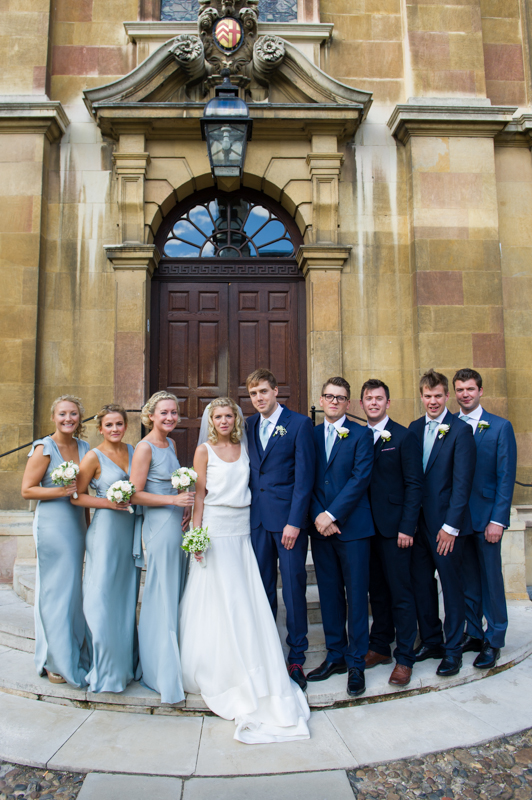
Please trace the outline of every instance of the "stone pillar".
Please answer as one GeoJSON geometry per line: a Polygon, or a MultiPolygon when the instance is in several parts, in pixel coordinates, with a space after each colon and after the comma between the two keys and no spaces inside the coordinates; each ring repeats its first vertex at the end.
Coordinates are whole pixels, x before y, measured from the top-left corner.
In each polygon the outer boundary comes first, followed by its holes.
{"type": "MultiPolygon", "coordinates": [[[[140,409],[146,400],[148,393],[150,323],[151,277],[160,260],[160,255],[155,245],[125,245],[105,246],[106,255],[115,270],[116,290],[115,365],[115,400],[130,409],[140,409]]],[[[140,416],[135,416],[130,426],[129,439],[136,442],[140,437],[140,416]]]]}
{"type": "Polygon", "coordinates": [[[150,160],[149,153],[144,152],[145,138],[143,134],[127,135],[121,134],[119,142],[119,150],[113,154],[115,173],[118,179],[118,190],[117,194],[120,213],[120,230],[122,243],[144,242],[144,187],[147,167],[150,160]]]}
{"type": "Polygon", "coordinates": [[[351,246],[325,245],[302,245],[297,254],[298,264],[306,278],[307,316],[307,353],[308,375],[308,394],[309,406],[316,403],[319,397],[323,381],[331,375],[342,375],[341,281],[341,275],[343,267],[350,254],[351,246]]]}
{"type": "Polygon", "coordinates": [[[512,600],[528,600],[526,576],[526,561],[525,557],[526,549],[526,520],[520,520],[516,508],[512,508],[509,528],[503,533],[502,546],[502,559],[505,590],[507,599],[512,600]]]}
{"type": "Polygon", "coordinates": [[[337,136],[312,134],[312,151],[306,156],[311,176],[312,186],[313,220],[310,240],[314,243],[329,243],[336,244],[338,240],[338,207],[339,195],[338,186],[341,169],[344,160],[343,154],[337,152],[337,136]]]}

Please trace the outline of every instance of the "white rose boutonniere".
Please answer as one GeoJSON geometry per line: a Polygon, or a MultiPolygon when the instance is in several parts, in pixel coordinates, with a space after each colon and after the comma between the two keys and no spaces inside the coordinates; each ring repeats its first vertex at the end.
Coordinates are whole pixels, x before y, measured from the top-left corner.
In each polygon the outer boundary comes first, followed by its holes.
{"type": "Polygon", "coordinates": [[[490,428],[490,424],[486,421],[480,420],[478,423],[477,428],[478,426],[478,431],[481,432],[489,428],[490,428]]]}
{"type": "Polygon", "coordinates": [[[381,433],[380,438],[385,442],[389,442],[392,437],[392,435],[389,431],[385,430],[384,429],[381,433]]]}
{"type": "Polygon", "coordinates": [[[344,427],[341,427],[337,429],[337,434],[340,439],[346,438],[349,434],[349,429],[344,427]]]}
{"type": "Polygon", "coordinates": [[[279,425],[277,425],[274,432],[272,435],[274,437],[278,435],[282,437],[282,436],[286,435],[287,431],[286,430],[283,426],[279,425]]]}
{"type": "Polygon", "coordinates": [[[448,433],[450,429],[450,425],[446,424],[440,424],[437,429],[438,433],[438,438],[441,439],[448,433]]]}

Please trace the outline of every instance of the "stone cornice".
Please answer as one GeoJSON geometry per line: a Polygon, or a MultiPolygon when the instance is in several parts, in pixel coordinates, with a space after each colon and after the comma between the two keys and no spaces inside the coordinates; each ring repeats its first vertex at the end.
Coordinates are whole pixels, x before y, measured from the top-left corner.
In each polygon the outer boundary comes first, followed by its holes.
{"type": "MultiPolygon", "coordinates": [[[[330,41],[334,27],[333,23],[295,23],[263,22],[259,21],[258,31],[259,35],[276,35],[294,43],[298,41],[312,41],[320,44],[330,41]]],[[[197,34],[198,28],[197,22],[162,21],[134,21],[123,23],[126,33],[132,42],[136,42],[148,40],[155,41],[166,41],[182,33],[197,34]]]]}
{"type": "Polygon", "coordinates": [[[44,98],[23,96],[0,96],[0,133],[39,133],[45,135],[50,142],[55,142],[63,136],[70,122],[61,103],[57,101],[51,101],[44,98]]]}
{"type": "Polygon", "coordinates": [[[456,101],[439,102],[438,99],[427,99],[420,103],[412,102],[397,105],[387,123],[394,137],[403,144],[407,143],[411,136],[457,136],[492,138],[501,133],[512,120],[513,115],[517,109],[513,107],[487,105],[489,101],[467,103],[467,99],[460,99],[456,101]]]}
{"type": "Polygon", "coordinates": [[[134,174],[145,175],[147,167],[150,162],[150,154],[147,152],[131,153],[115,152],[113,155],[113,159],[117,175],[118,174],[134,174]]]}
{"type": "Polygon", "coordinates": [[[524,113],[507,125],[503,132],[496,137],[495,142],[496,146],[517,147],[525,147],[532,148],[532,113],[524,113]]]}
{"type": "Polygon", "coordinates": [[[296,255],[296,259],[299,267],[305,276],[311,270],[332,270],[341,271],[350,254],[352,248],[351,246],[327,244],[308,244],[301,245],[296,255]]]}
{"type": "Polygon", "coordinates": [[[144,270],[150,278],[159,263],[161,256],[157,247],[152,244],[141,244],[127,243],[120,245],[104,245],[104,249],[107,257],[111,263],[114,270],[144,270]]]}

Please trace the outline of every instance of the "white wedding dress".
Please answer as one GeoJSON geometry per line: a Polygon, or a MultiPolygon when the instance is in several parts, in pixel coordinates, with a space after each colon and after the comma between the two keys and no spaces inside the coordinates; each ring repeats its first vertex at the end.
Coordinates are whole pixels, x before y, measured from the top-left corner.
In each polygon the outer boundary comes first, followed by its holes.
{"type": "Polygon", "coordinates": [[[236,730],[234,738],[248,744],[291,741],[310,738],[307,722],[310,715],[308,704],[301,690],[288,674],[277,629],[262,582],[250,536],[249,458],[243,445],[239,461],[226,463],[206,444],[208,450],[207,487],[202,525],[207,527],[212,546],[206,553],[206,566],[202,567],[192,558],[187,584],[180,606],[180,648],[184,691],[201,695],[209,708],[220,717],[235,720],[236,730]]]}

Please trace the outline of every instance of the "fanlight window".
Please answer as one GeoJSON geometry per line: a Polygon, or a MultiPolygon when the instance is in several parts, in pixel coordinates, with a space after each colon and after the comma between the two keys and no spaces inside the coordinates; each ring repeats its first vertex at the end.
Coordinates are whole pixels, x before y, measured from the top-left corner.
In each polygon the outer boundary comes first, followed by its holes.
{"type": "Polygon", "coordinates": [[[237,200],[217,199],[194,206],[174,224],[164,244],[164,255],[171,258],[184,258],[213,257],[226,258],[281,257],[285,258],[294,256],[294,244],[284,223],[268,209],[263,206],[241,198],[237,200]]]}
{"type": "MultiPolygon", "coordinates": [[[[297,0],[260,0],[259,6],[260,20],[264,22],[297,22],[297,0]]],[[[197,21],[200,9],[198,0],[161,0],[161,20],[197,21]]]]}

